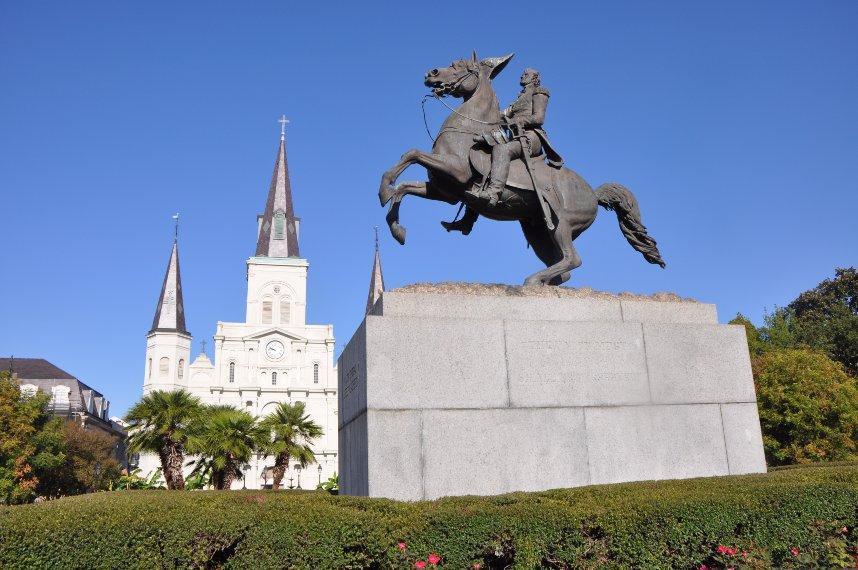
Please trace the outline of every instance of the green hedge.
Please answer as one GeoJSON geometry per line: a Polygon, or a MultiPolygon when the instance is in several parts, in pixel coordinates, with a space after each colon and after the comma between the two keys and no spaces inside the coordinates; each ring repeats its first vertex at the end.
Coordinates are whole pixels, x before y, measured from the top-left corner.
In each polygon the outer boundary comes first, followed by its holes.
{"type": "Polygon", "coordinates": [[[318,492],[121,491],[73,497],[36,505],[0,508],[0,568],[172,568],[176,567],[295,568],[413,568],[416,560],[437,552],[444,568],[499,568],[511,565],[517,568],[639,567],[656,568],[694,568],[739,558],[748,566],[848,565],[855,548],[855,529],[858,506],[858,464],[778,470],[765,475],[610,485],[482,498],[463,497],[416,503],[334,496],[318,492]],[[400,541],[408,545],[403,553],[397,545],[400,541]]]}

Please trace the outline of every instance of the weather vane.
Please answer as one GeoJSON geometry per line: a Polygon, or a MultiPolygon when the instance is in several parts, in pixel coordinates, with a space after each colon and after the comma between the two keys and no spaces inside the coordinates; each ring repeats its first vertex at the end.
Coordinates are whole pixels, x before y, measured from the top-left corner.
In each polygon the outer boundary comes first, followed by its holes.
{"type": "Polygon", "coordinates": [[[171,217],[174,221],[174,241],[177,241],[178,237],[179,223],[179,213],[177,212],[171,217]]]}
{"type": "Polygon", "coordinates": [[[278,121],[281,125],[281,141],[285,140],[285,129],[286,125],[291,122],[284,116],[286,115],[281,115],[281,117],[278,121]]]}
{"type": "Polygon", "coordinates": [[[374,226],[375,240],[375,249],[378,250],[379,248],[379,239],[378,234],[379,228],[378,226],[374,226]]]}
{"type": "Polygon", "coordinates": [[[206,342],[208,342],[204,339],[202,339],[201,342],[201,352],[205,354],[206,346],[206,342]]]}

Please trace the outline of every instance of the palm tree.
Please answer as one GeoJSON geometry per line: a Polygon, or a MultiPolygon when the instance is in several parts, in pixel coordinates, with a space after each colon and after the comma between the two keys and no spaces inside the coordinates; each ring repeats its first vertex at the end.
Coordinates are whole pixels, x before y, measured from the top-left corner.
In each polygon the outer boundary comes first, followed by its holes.
{"type": "Polygon", "coordinates": [[[293,404],[281,403],[261,421],[261,426],[269,436],[261,450],[267,455],[273,455],[275,459],[272,489],[279,489],[286,470],[291,459],[295,459],[303,468],[309,464],[315,462],[315,456],[311,446],[314,440],[323,435],[322,428],[312,420],[305,411],[305,402],[297,402],[293,404]]]}
{"type": "Polygon", "coordinates": [[[129,449],[133,452],[152,452],[158,454],[167,486],[171,490],[184,489],[183,464],[188,438],[198,422],[202,408],[200,400],[185,390],[169,391],[156,390],[146,395],[127,412],[126,419],[130,424],[129,449]]]}
{"type": "Polygon", "coordinates": [[[198,434],[191,438],[188,447],[189,451],[199,455],[194,472],[207,477],[215,489],[226,490],[230,489],[234,480],[242,476],[242,467],[248,463],[267,434],[259,425],[250,413],[228,406],[211,406],[206,409],[206,417],[198,434]]]}

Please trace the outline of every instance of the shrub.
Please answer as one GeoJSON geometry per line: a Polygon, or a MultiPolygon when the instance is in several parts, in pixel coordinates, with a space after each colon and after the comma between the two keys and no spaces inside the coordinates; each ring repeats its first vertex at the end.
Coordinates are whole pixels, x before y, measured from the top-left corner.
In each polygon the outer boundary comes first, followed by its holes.
{"type": "Polygon", "coordinates": [[[172,492],[136,491],[91,494],[32,505],[0,508],[0,567],[149,568],[177,567],[288,568],[414,568],[417,562],[448,568],[594,568],[609,567],[696,568],[721,564],[794,567],[818,564],[825,567],[854,564],[858,466],[851,464],[782,469],[763,475],[610,485],[488,497],[461,497],[413,503],[329,495],[323,492],[217,491],[172,492]]]}
{"type": "Polygon", "coordinates": [[[767,352],[753,360],[754,375],[767,460],[770,465],[844,460],[856,458],[856,441],[858,437],[858,389],[855,378],[846,374],[840,364],[833,361],[821,352],[797,349],[781,349],[767,352]]]}

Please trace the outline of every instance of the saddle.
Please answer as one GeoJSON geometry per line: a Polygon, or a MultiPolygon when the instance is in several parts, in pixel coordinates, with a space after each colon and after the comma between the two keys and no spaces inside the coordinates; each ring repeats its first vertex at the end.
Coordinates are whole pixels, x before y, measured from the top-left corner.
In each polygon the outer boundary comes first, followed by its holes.
{"type": "MultiPolygon", "coordinates": [[[[532,182],[523,158],[511,160],[507,186],[525,190],[534,191],[532,182]]],[[[555,177],[559,170],[547,165],[544,161],[544,153],[531,160],[534,178],[541,189],[556,187],[555,177]]],[[[469,160],[473,170],[484,178],[488,177],[491,166],[491,156],[489,151],[479,145],[472,148],[469,153],[469,160]]]]}

